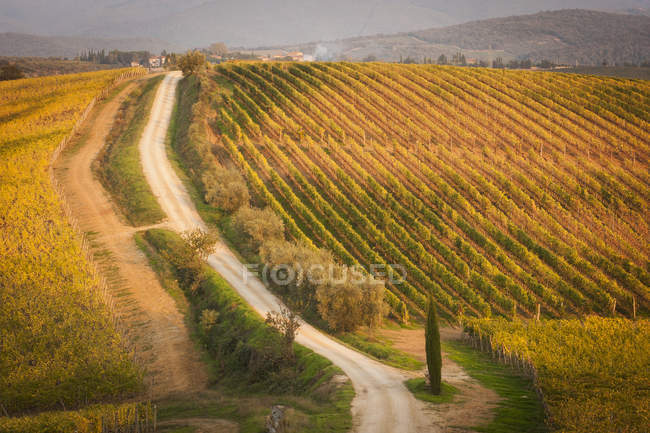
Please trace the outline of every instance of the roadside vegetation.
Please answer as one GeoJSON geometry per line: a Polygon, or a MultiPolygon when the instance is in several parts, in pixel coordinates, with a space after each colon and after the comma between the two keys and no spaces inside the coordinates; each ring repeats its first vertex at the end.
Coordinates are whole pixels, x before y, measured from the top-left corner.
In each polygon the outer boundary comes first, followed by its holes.
{"type": "MultiPolygon", "coordinates": [[[[453,323],[465,317],[558,318],[594,313],[624,318],[648,314],[648,248],[639,233],[646,233],[648,144],[646,82],[564,74],[415,65],[288,63],[230,63],[186,78],[179,87],[179,120],[171,136],[172,145],[194,186],[198,205],[248,263],[309,263],[311,259],[370,270],[370,264],[398,263],[405,267],[406,280],[400,284],[385,283],[384,298],[390,317],[400,324],[424,318],[427,296],[432,295],[441,319],[453,323]],[[232,196],[218,190],[227,183],[232,196]]],[[[484,431],[532,430],[544,418],[536,399],[520,393],[529,387],[527,379],[484,379],[477,371],[475,377],[495,386],[504,399],[493,422],[484,431]]],[[[301,286],[275,285],[274,290],[290,299],[307,319],[332,332],[345,330],[348,325],[330,320],[319,307],[318,289],[301,286]]],[[[382,354],[372,338],[360,337],[358,332],[337,334],[367,353],[382,354]]],[[[471,349],[450,347],[472,369],[471,349]]],[[[390,363],[391,355],[374,356],[390,363]]]]}
{"type": "Polygon", "coordinates": [[[545,417],[544,404],[535,391],[531,380],[510,367],[499,363],[490,356],[475,349],[464,342],[455,340],[442,342],[442,348],[449,358],[461,366],[467,373],[471,377],[487,388],[496,392],[501,399],[494,410],[494,418],[486,424],[473,427],[477,431],[491,433],[527,432],[533,433],[550,431],[545,417]]]}
{"type": "Polygon", "coordinates": [[[105,188],[109,191],[125,218],[134,226],[148,225],[158,223],[164,218],[164,214],[150,188],[143,173],[139,155],[138,144],[149,117],[150,110],[158,87],[164,76],[160,75],[155,77],[142,80],[123,102],[117,115],[104,147],[95,162],[94,169],[105,188]]]}
{"type": "Polygon", "coordinates": [[[200,165],[201,171],[194,169],[190,171],[203,193],[200,200],[219,211],[218,224],[230,242],[249,263],[259,263],[266,266],[269,271],[268,275],[261,275],[285,300],[292,309],[298,311],[307,319],[335,332],[351,332],[362,326],[376,327],[381,321],[386,312],[383,284],[362,270],[339,264],[328,250],[316,247],[310,242],[288,241],[284,222],[271,207],[258,207],[255,200],[251,201],[249,189],[243,176],[233,167],[219,165],[207,144],[206,126],[200,119],[209,107],[200,99],[198,91],[200,86],[211,85],[204,74],[198,74],[187,78],[180,83],[179,101],[175,118],[178,123],[172,127],[172,141],[174,149],[180,156],[185,166],[200,165]],[[362,284],[352,283],[333,283],[354,272],[361,272],[366,281],[362,284]],[[275,270],[286,271],[297,277],[289,281],[278,282],[275,270]]]}
{"type": "Polygon", "coordinates": [[[437,404],[454,402],[453,401],[458,392],[457,388],[449,384],[442,382],[441,385],[441,392],[436,394],[432,393],[429,381],[425,378],[413,378],[415,379],[410,379],[405,382],[406,387],[413,393],[415,397],[423,401],[437,404]]]}
{"type": "Polygon", "coordinates": [[[378,335],[378,330],[367,327],[362,327],[353,332],[336,333],[336,338],[348,345],[363,352],[367,355],[390,366],[406,370],[421,370],[425,364],[406,353],[393,347],[391,341],[378,335]]]}
{"type": "MultiPolygon", "coordinates": [[[[206,243],[193,241],[210,238],[198,233],[187,234],[183,237],[167,230],[153,229],[145,232],[137,239],[164,286],[172,290],[181,289],[189,303],[188,322],[205,352],[216,390],[224,394],[226,399],[219,404],[224,410],[218,414],[242,423],[243,431],[259,431],[271,406],[260,405],[259,401],[273,401],[277,404],[287,404],[293,408],[289,422],[295,424],[295,431],[347,431],[351,426],[350,405],[354,392],[348,380],[338,381],[344,374],[324,358],[303,347],[292,342],[293,338],[278,330],[288,331],[278,323],[290,317],[282,313],[269,316],[266,321],[254,312],[222,278],[201,260],[206,243]],[[249,399],[252,406],[245,410],[242,403],[249,399]],[[238,407],[230,412],[226,408],[238,407]]],[[[181,416],[178,412],[189,411],[193,408],[170,400],[168,410],[177,418],[181,416]]]]}
{"type": "MultiPolygon", "coordinates": [[[[44,410],[72,410],[105,401],[119,401],[140,391],[142,387],[141,375],[122,336],[116,330],[114,320],[78,237],[69,222],[48,170],[54,150],[71,132],[87,105],[125,71],[107,71],[0,83],[0,130],[0,223],[2,227],[0,245],[0,327],[2,331],[0,365],[0,429],[17,430],[38,424],[38,419],[1,417],[8,415],[14,417],[27,413],[31,415],[44,410]]],[[[84,411],[51,415],[56,422],[49,431],[70,431],[65,427],[85,417],[96,419],[98,413],[112,409],[91,407],[84,411]]]]}

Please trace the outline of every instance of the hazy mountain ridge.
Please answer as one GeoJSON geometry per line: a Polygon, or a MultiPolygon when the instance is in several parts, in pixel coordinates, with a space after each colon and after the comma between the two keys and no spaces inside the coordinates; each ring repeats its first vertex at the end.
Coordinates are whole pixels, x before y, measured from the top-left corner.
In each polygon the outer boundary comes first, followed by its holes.
{"type": "Polygon", "coordinates": [[[165,42],[150,38],[128,38],[114,39],[79,37],[42,36],[18,33],[0,33],[0,56],[41,57],[65,57],[72,58],[78,56],[82,51],[91,50],[147,50],[156,54],[165,49],[169,50],[176,48],[165,42]]]}
{"type": "Polygon", "coordinates": [[[620,0],[613,4],[612,0],[547,0],[543,4],[530,0],[516,2],[501,0],[458,0],[451,2],[440,0],[333,0],[326,2],[315,0],[240,0],[233,2],[210,0],[186,0],[182,2],[171,0],[97,0],[90,2],[75,0],[0,0],[0,32],[13,32],[37,34],[113,38],[149,37],[168,41],[182,47],[206,46],[213,42],[222,41],[232,46],[246,46],[295,44],[301,41],[329,40],[384,33],[393,33],[453,25],[481,19],[534,13],[543,9],[580,8],[613,11],[634,11],[640,13],[650,10],[650,0],[620,0]]]}
{"type": "Polygon", "coordinates": [[[315,52],[316,47],[330,58],[344,58],[359,60],[371,55],[378,59],[395,61],[401,58],[411,57],[417,60],[427,57],[437,58],[441,54],[450,55],[461,50],[466,56],[486,60],[501,56],[505,60],[515,58],[537,61],[545,59],[561,63],[599,64],[604,61],[610,64],[637,63],[650,60],[650,17],[643,15],[628,15],[585,10],[571,9],[484,20],[446,27],[403,33],[354,38],[322,43],[310,43],[284,47],[289,50],[301,50],[308,53],[315,52]]]}

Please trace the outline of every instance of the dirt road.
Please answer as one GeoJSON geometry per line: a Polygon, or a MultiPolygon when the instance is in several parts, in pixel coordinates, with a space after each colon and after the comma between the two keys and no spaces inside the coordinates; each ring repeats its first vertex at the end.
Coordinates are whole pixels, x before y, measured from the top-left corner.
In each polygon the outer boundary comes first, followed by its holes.
{"type": "MultiPolygon", "coordinates": [[[[438,431],[432,424],[435,418],[427,414],[428,410],[408,392],[402,382],[407,378],[400,371],[381,364],[339,343],[307,324],[303,324],[296,339],[299,343],[328,358],[345,372],[353,383],[356,393],[353,408],[357,433],[402,433],[438,431]]],[[[182,183],[174,171],[166,155],[165,138],[174,103],[175,90],[180,77],[179,73],[169,73],[161,84],[155,99],[149,122],[142,136],[140,147],[143,169],[153,191],[169,219],[168,224],[176,230],[183,231],[205,227],[182,183]]],[[[251,306],[262,315],[279,308],[280,302],[259,280],[246,274],[246,269],[224,243],[219,243],[216,252],[209,257],[208,263],[228,281],[251,306]]]]}
{"type": "Polygon", "coordinates": [[[79,222],[81,231],[92,234],[95,255],[104,258],[98,261],[103,273],[109,277],[109,284],[118,310],[129,329],[129,337],[136,346],[138,358],[143,361],[147,370],[146,384],[153,383],[152,394],[157,398],[173,394],[199,390],[205,387],[207,376],[184,323],[183,318],[171,296],[161,287],[145,256],[139,251],[133,239],[136,228],[127,225],[116,213],[108,194],[94,176],[91,167],[109,132],[120,104],[135,86],[131,83],[115,97],[97,108],[96,117],[90,119],[85,143],[75,152],[63,156],[55,163],[55,175],[64,188],[66,201],[79,222]]]}
{"type": "MultiPolygon", "coordinates": [[[[493,412],[501,399],[495,391],[484,386],[476,380],[470,377],[463,368],[449,358],[443,350],[443,362],[442,375],[444,382],[457,388],[458,394],[452,403],[437,404],[431,407],[440,431],[454,433],[472,431],[472,427],[488,423],[494,416],[493,412]]],[[[424,329],[382,329],[377,332],[381,337],[388,338],[392,343],[392,347],[409,354],[422,362],[426,362],[424,329]]],[[[458,328],[442,327],[441,332],[441,341],[448,341],[460,340],[463,332],[458,328]]]]}

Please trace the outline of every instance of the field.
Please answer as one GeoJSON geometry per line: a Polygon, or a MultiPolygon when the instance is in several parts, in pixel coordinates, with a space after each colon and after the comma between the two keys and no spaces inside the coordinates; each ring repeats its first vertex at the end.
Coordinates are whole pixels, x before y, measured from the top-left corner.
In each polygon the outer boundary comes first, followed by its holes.
{"type": "Polygon", "coordinates": [[[88,104],[125,71],[115,70],[102,72],[23,80],[0,83],[0,255],[0,326],[2,330],[0,366],[0,400],[4,414],[16,415],[26,410],[75,408],[100,400],[120,398],[138,391],[141,386],[141,373],[133,363],[122,338],[114,326],[114,320],[107,307],[96,276],[82,248],[81,241],[67,218],[48,171],[53,153],[62,140],[69,135],[88,104]]]}
{"type": "Polygon", "coordinates": [[[51,75],[56,75],[89,72],[110,69],[115,69],[114,65],[104,65],[87,62],[83,62],[75,60],[64,60],[52,58],[34,57],[6,57],[0,56],[0,67],[9,64],[14,64],[24,73],[26,77],[39,77],[51,75]]]}
{"type": "Polygon", "coordinates": [[[389,286],[388,303],[398,312],[403,302],[415,316],[421,313],[427,292],[434,294],[443,316],[535,316],[538,304],[544,317],[563,317],[594,312],[609,315],[647,314],[649,304],[648,183],[650,84],[643,82],[564,74],[427,66],[339,63],[239,64],[217,66],[200,87],[214,108],[207,121],[215,141],[209,158],[239,167],[259,201],[272,207],[283,219],[291,237],[329,248],[345,264],[403,265],[406,282],[389,286]]]}
{"type": "MultiPolygon", "coordinates": [[[[329,250],[340,264],[359,265],[376,276],[401,275],[404,281],[386,280],[385,297],[393,319],[416,326],[431,293],[444,320],[464,324],[474,345],[529,375],[545,403],[548,428],[561,431],[642,431],[648,420],[648,315],[650,307],[650,256],[648,207],[650,202],[650,86],[649,82],[561,73],[372,63],[240,63],[221,64],[182,80],[168,137],[170,153],[197,201],[219,171],[232,166],[245,178],[255,207],[269,206],[282,220],[288,238],[329,250]]],[[[117,402],[142,390],[142,372],[136,367],[84,245],[58,196],[49,167],[61,144],[88,112],[83,110],[124,72],[108,71],[0,83],[0,349],[0,414],[25,415],[44,410],[51,412],[22,418],[0,418],[0,430],[37,431],[44,422],[87,431],[113,415],[130,423],[137,405],[88,407],[91,403],[117,402]],[[85,407],[81,411],[62,414],[53,411],[85,407]]],[[[216,388],[195,393],[196,400],[161,402],[163,420],[196,413],[205,404],[252,432],[261,427],[270,402],[278,396],[294,409],[295,423],[315,429],[343,431],[351,425],[352,385],[331,388],[327,382],[341,372],[327,360],[299,346],[284,354],[278,334],[263,323],[223,279],[202,264],[199,281],[189,278],[196,269],[180,264],[184,245],[175,233],[151,229],[135,237],[165,287],[183,306],[187,322],[208,361],[216,388]],[[249,396],[259,404],[244,407],[249,396]]],[[[163,216],[142,173],[136,143],[148,119],[159,77],[135,87],[122,106],[95,171],[129,221],[136,226],[158,222],[163,216]]],[[[500,366],[488,374],[480,363],[485,357],[460,344],[446,348],[476,381],[496,386],[503,401],[484,431],[541,428],[541,408],[526,381],[510,378],[510,367],[500,366]]],[[[358,333],[337,334],[345,342],[395,365],[419,366],[358,333]]],[[[202,202],[198,206],[204,220],[223,229],[226,238],[237,241],[235,215],[202,202]]],[[[245,260],[262,260],[254,248],[239,248],[245,260]]],[[[415,393],[426,399],[422,380],[409,383],[415,393]]],[[[330,323],[305,315],[325,329],[330,323]]],[[[151,408],[144,404],[140,409],[150,418],[151,408]]]]}
{"type": "MultiPolygon", "coordinates": [[[[331,251],[343,264],[360,264],[372,273],[372,265],[402,265],[406,278],[402,284],[388,283],[386,299],[396,320],[404,319],[404,307],[416,318],[421,315],[427,294],[432,293],[444,318],[473,324],[472,331],[491,336],[500,359],[519,359],[544,397],[548,427],[555,431],[620,430],[627,422],[629,431],[638,431],[647,420],[647,392],[643,367],[649,302],[648,185],[650,86],[647,82],[559,73],[406,65],[336,63],[238,63],[216,66],[205,75],[186,80],[184,96],[197,91],[200,102],[184,153],[192,176],[233,166],[243,173],[257,206],[270,206],[283,220],[290,237],[331,251]],[[617,368],[618,359],[631,359],[626,368],[617,368]]],[[[494,430],[526,418],[524,405],[520,414],[504,409],[494,430]]]]}
{"type": "Polygon", "coordinates": [[[562,68],[555,70],[559,72],[583,74],[614,77],[634,79],[645,80],[650,80],[650,67],[644,66],[645,67],[627,66],[579,66],[575,67],[562,68]]]}
{"type": "Polygon", "coordinates": [[[582,320],[553,320],[527,323],[520,321],[491,320],[481,319],[469,321],[466,327],[475,340],[484,339],[484,347],[516,364],[522,361],[533,365],[537,384],[541,390],[548,408],[551,425],[558,430],[582,432],[609,431],[642,432],[649,422],[650,397],[648,393],[650,354],[647,347],[650,336],[650,323],[646,320],[634,321],[593,317],[582,320]]]}

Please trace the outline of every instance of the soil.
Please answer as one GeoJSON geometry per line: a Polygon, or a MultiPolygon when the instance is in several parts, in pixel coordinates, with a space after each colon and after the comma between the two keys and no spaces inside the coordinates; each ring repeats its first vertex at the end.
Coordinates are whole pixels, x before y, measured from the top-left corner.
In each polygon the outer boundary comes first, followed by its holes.
{"type": "Polygon", "coordinates": [[[128,225],[113,205],[108,194],[93,175],[90,167],[104,144],[121,102],[136,85],[130,82],[118,95],[97,107],[81,134],[86,139],[71,152],[61,157],[55,165],[55,175],[64,189],[65,199],[77,220],[81,231],[91,234],[93,251],[102,274],[106,277],[122,323],[128,330],[128,339],[135,348],[137,360],[143,364],[146,372],[145,383],[152,398],[160,398],[179,392],[195,391],[205,388],[207,381],[206,366],[202,363],[191,339],[183,317],[172,298],[162,287],[144,255],[137,247],[133,238],[135,232],[149,227],[132,227],[128,225]]]}
{"type": "MultiPolygon", "coordinates": [[[[444,382],[456,387],[459,391],[452,403],[444,404],[430,404],[428,408],[441,432],[462,432],[473,431],[471,427],[485,424],[493,418],[493,410],[501,399],[496,392],[483,386],[467,374],[462,367],[450,359],[443,350],[443,359],[442,378],[444,382]]],[[[392,347],[411,355],[418,360],[426,362],[425,342],[424,329],[383,329],[377,332],[381,337],[385,337],[393,343],[392,347]]],[[[442,341],[460,340],[462,332],[459,328],[444,327],[440,329],[442,341]]],[[[422,376],[426,370],[422,370],[417,376],[422,376]]]]}

